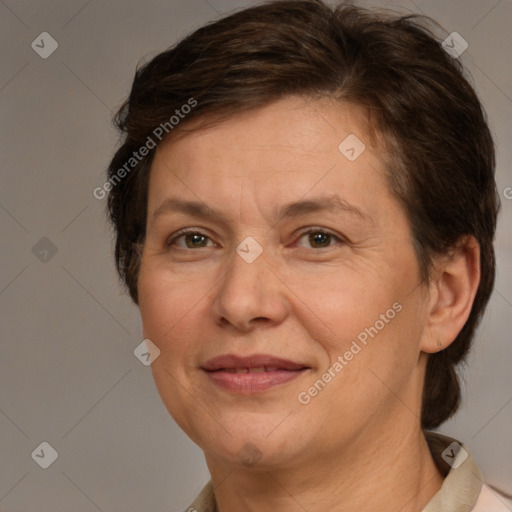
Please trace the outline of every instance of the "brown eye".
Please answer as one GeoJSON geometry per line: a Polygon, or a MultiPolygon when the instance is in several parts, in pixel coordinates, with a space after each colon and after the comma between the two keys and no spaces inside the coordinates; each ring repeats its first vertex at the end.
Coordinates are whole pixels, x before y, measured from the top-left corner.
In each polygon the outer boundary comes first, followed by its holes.
{"type": "Polygon", "coordinates": [[[308,240],[311,246],[317,248],[326,247],[330,245],[331,239],[331,235],[323,232],[316,233],[308,233],[308,240]]]}
{"type": "Polygon", "coordinates": [[[170,239],[167,243],[168,247],[174,246],[178,247],[182,249],[196,249],[201,248],[210,247],[214,245],[209,237],[200,232],[186,232],[177,235],[170,239]]]}
{"type": "Polygon", "coordinates": [[[299,238],[298,246],[311,248],[316,249],[320,249],[329,247],[341,242],[343,241],[337,236],[328,232],[321,230],[317,229],[313,230],[313,229],[302,234],[299,238]],[[305,240],[305,243],[300,241],[305,240]]]}
{"type": "Polygon", "coordinates": [[[207,237],[203,235],[199,234],[185,234],[184,237],[186,246],[189,248],[205,247],[207,243],[207,237]]]}

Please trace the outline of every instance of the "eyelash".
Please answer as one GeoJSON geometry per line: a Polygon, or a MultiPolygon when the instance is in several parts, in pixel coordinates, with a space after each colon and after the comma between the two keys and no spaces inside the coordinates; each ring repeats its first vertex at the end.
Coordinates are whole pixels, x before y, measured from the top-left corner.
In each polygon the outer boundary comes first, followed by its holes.
{"type": "MultiPolygon", "coordinates": [[[[172,235],[166,242],[166,247],[170,248],[178,239],[188,234],[195,234],[203,236],[210,240],[212,239],[200,230],[192,228],[185,228],[172,235]]],[[[339,243],[346,243],[345,239],[329,231],[322,228],[312,228],[308,228],[308,229],[300,234],[297,240],[299,240],[307,235],[314,234],[322,234],[327,235],[331,237],[339,243]]],[[[334,244],[332,244],[326,247],[330,247],[334,244]]],[[[185,250],[194,250],[188,248],[185,250]]]]}

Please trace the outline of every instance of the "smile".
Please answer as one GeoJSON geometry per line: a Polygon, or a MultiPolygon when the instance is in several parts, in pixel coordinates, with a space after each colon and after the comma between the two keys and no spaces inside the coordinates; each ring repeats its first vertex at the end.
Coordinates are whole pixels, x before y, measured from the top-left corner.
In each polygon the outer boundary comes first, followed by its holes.
{"type": "Polygon", "coordinates": [[[311,368],[299,363],[267,355],[255,355],[243,357],[232,355],[223,355],[207,361],[201,368],[215,386],[227,391],[244,394],[249,394],[263,392],[292,381],[311,368]]]}

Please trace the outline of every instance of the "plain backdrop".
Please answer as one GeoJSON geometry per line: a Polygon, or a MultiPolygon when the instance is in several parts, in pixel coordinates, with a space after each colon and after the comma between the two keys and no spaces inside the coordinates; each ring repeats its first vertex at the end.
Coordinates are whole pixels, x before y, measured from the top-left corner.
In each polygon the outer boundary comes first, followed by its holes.
{"type": "MultiPolygon", "coordinates": [[[[204,23],[254,2],[219,0],[116,1],[84,0],[1,0],[0,5],[0,73],[1,159],[0,216],[1,244],[0,289],[1,333],[0,382],[0,510],[51,512],[171,511],[185,508],[209,477],[200,450],[180,431],[160,401],[149,370],[132,353],[142,339],[138,311],[122,293],[113,266],[111,235],[105,220],[105,202],[93,197],[93,189],[105,183],[104,171],[119,141],[110,120],[129,90],[137,64],[161,52],[204,23]],[[44,59],[31,46],[45,31],[59,44],[56,51],[44,59]],[[59,456],[47,470],[40,467],[36,456],[49,443],[59,456]]],[[[462,58],[484,103],[498,147],[497,183],[503,203],[496,244],[498,263],[496,287],[464,375],[464,402],[461,411],[440,430],[466,443],[489,482],[512,493],[512,379],[510,370],[512,311],[512,188],[512,143],[511,0],[406,0],[398,2],[361,2],[431,15],[447,30],[440,38],[456,31],[470,44],[462,58]]]]}

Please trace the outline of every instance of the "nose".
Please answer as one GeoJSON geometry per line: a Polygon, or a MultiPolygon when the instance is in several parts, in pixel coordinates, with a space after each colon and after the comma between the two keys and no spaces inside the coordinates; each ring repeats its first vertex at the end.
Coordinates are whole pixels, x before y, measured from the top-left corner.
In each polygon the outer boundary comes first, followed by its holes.
{"type": "Polygon", "coordinates": [[[229,262],[230,267],[217,288],[213,303],[213,310],[216,320],[219,325],[243,332],[249,332],[258,327],[270,327],[282,323],[288,315],[290,309],[286,294],[287,287],[279,278],[269,259],[262,254],[255,261],[249,262],[244,260],[238,253],[234,252],[229,262]]]}

